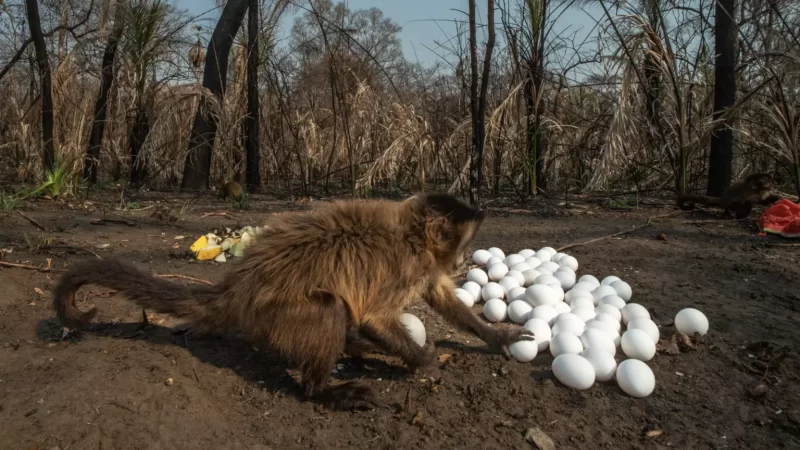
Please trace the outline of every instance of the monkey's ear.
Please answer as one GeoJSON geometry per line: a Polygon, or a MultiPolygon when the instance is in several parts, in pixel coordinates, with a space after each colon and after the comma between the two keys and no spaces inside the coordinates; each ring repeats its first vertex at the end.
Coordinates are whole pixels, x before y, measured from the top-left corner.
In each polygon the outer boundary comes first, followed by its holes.
{"type": "Polygon", "coordinates": [[[416,202],[424,207],[427,215],[441,216],[454,223],[459,224],[467,222],[482,221],[485,215],[483,209],[474,208],[452,195],[440,193],[426,193],[416,195],[408,200],[416,202]]]}

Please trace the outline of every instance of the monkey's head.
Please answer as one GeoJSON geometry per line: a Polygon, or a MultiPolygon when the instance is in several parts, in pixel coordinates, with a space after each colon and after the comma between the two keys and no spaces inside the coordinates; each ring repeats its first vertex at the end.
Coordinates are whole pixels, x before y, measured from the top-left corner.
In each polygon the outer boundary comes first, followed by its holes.
{"type": "Polygon", "coordinates": [[[411,208],[417,219],[423,221],[425,239],[428,250],[432,252],[439,266],[449,270],[463,262],[464,252],[479,229],[485,217],[484,209],[474,208],[452,195],[439,193],[422,193],[409,198],[406,202],[411,208]]]}
{"type": "Polygon", "coordinates": [[[760,191],[770,190],[772,187],[772,175],[765,173],[755,173],[750,175],[746,179],[748,184],[754,189],[760,191]]]}

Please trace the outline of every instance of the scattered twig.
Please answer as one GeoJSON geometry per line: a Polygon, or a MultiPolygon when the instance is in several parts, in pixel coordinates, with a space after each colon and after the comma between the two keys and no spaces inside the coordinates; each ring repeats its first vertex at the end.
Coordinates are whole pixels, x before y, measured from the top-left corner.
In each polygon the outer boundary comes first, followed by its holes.
{"type": "Polygon", "coordinates": [[[223,216],[229,218],[233,220],[237,220],[237,217],[230,213],[226,211],[215,211],[217,212],[212,212],[203,214],[200,218],[203,219],[207,217],[218,216],[223,216]]]}
{"type": "Polygon", "coordinates": [[[18,210],[17,213],[28,221],[33,225],[42,231],[46,232],[48,231],[44,226],[34,219],[28,216],[21,211],[18,210]]]}
{"type": "Polygon", "coordinates": [[[786,244],[781,244],[771,243],[766,244],[771,247],[800,247],[800,243],[786,244]]]}
{"type": "Polygon", "coordinates": [[[162,275],[156,275],[157,278],[180,279],[194,282],[213,286],[215,284],[211,282],[206,280],[205,280],[177,274],[166,274],[162,275]]]}
{"type": "Polygon", "coordinates": [[[202,384],[202,383],[199,376],[197,371],[196,368],[193,367],[193,371],[197,382],[199,383],[197,384],[202,384]]]}
{"type": "Polygon", "coordinates": [[[51,245],[46,248],[51,249],[61,249],[79,251],[85,252],[90,254],[94,256],[99,259],[103,258],[98,254],[90,250],[80,247],[71,246],[65,245],[51,245]]]}
{"type": "Polygon", "coordinates": [[[599,241],[630,233],[637,230],[644,228],[652,224],[652,221],[656,219],[669,217],[685,213],[687,211],[678,211],[675,212],[653,216],[649,217],[645,223],[634,227],[630,229],[618,232],[613,234],[576,243],[566,245],[557,249],[558,253],[568,249],[586,245],[599,241]]]}
{"type": "Polygon", "coordinates": [[[30,265],[22,264],[18,264],[0,261],[0,266],[6,267],[26,269],[30,270],[34,270],[42,272],[63,272],[66,270],[61,269],[42,267],[38,267],[30,265]]]}
{"type": "Polygon", "coordinates": [[[135,227],[139,225],[138,223],[129,220],[111,219],[104,218],[96,220],[89,222],[93,225],[104,225],[107,223],[122,224],[131,227],[135,227]]]}

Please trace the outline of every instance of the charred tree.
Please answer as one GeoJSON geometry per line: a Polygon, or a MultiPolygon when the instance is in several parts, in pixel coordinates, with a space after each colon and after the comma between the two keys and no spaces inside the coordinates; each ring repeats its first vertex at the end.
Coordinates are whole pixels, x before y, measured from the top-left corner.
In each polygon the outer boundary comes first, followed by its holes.
{"type": "Polygon", "coordinates": [[[42,117],[43,157],[43,165],[46,170],[53,170],[55,158],[54,150],[53,133],[54,121],[53,114],[52,91],[51,72],[45,40],[41,26],[37,0],[27,0],[25,1],[28,22],[35,50],[39,74],[41,81],[41,111],[42,117]]]}
{"type": "Polygon", "coordinates": [[[259,52],[258,38],[260,25],[260,19],[259,0],[249,0],[247,49],[248,53],[247,66],[247,80],[248,114],[244,121],[244,144],[246,155],[246,184],[248,192],[256,192],[260,187],[261,182],[260,175],[260,111],[258,85],[258,74],[259,52]]]}
{"type": "Polygon", "coordinates": [[[471,107],[473,148],[470,167],[470,187],[469,191],[470,203],[474,206],[480,205],[480,192],[483,181],[483,156],[485,133],[486,100],[488,89],[488,80],[490,73],[491,58],[495,40],[494,13],[494,0],[488,0],[487,11],[487,21],[488,35],[479,90],[478,85],[478,71],[476,25],[476,11],[475,0],[469,0],[470,55],[471,69],[470,102],[471,107]]]}

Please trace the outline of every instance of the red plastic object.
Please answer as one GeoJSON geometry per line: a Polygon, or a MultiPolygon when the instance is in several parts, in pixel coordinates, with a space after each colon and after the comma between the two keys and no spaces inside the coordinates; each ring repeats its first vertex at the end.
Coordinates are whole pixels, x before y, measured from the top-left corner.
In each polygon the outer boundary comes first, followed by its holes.
{"type": "Polygon", "coordinates": [[[777,234],[789,238],[800,238],[800,205],[794,203],[786,199],[781,199],[765,210],[758,220],[758,224],[761,231],[766,233],[777,234]]]}

